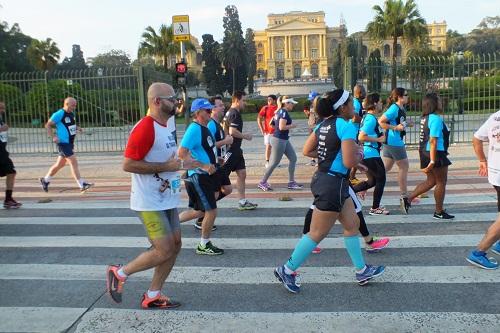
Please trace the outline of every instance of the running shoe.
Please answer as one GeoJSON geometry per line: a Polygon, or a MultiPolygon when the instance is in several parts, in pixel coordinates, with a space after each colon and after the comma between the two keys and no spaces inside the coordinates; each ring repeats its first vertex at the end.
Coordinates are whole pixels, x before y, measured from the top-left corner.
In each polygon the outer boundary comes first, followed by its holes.
{"type": "Polygon", "coordinates": [[[500,255],[500,241],[497,241],[493,246],[491,249],[492,251],[493,252],[499,255],[500,255]]]}
{"type": "Polygon", "coordinates": [[[377,216],[380,215],[386,215],[390,214],[390,211],[389,211],[383,207],[379,206],[381,207],[375,208],[370,208],[369,213],[369,215],[377,216]]]}
{"type": "Polygon", "coordinates": [[[379,238],[373,237],[373,241],[371,244],[367,244],[365,245],[365,249],[368,253],[372,253],[377,252],[386,247],[387,247],[388,244],[390,240],[389,238],[379,238]]]}
{"type": "Polygon", "coordinates": [[[118,270],[123,266],[119,265],[111,265],[107,267],[107,291],[112,300],[117,303],[121,303],[122,301],[123,286],[127,278],[123,278],[118,275],[118,270]]]}
{"type": "Polygon", "coordinates": [[[401,212],[406,215],[408,214],[410,207],[411,209],[411,204],[408,199],[407,197],[401,197],[400,200],[400,204],[401,212]]]}
{"type": "Polygon", "coordinates": [[[256,209],[258,205],[250,202],[247,200],[246,199],[244,204],[239,203],[238,209],[241,210],[252,210],[256,209]]]}
{"type": "Polygon", "coordinates": [[[95,184],[91,183],[83,182],[82,187],[80,189],[81,192],[85,192],[86,191],[95,184]]]}
{"type": "Polygon", "coordinates": [[[351,184],[352,185],[354,186],[359,184],[360,182],[361,184],[361,180],[360,180],[355,177],[356,178],[353,178],[349,179],[349,180],[351,184]]]}
{"type": "MultiPolygon", "coordinates": [[[[203,218],[199,218],[195,223],[194,225],[195,229],[202,230],[202,224],[203,218]]],[[[212,227],[212,231],[218,230],[217,229],[217,228],[214,224],[212,227]]]]}
{"type": "Polygon", "coordinates": [[[322,251],[323,250],[319,247],[315,247],[312,251],[313,254],[320,254],[322,251]]]}
{"type": "Polygon", "coordinates": [[[43,178],[39,178],[39,180],[42,186],[43,191],[48,192],[48,187],[50,183],[50,182],[45,181],[45,178],[41,177],[43,178]]]}
{"type": "Polygon", "coordinates": [[[303,185],[299,184],[296,182],[295,181],[291,181],[290,183],[289,181],[287,188],[293,190],[298,190],[303,189],[303,185]]]}
{"type": "Polygon", "coordinates": [[[271,191],[273,190],[268,182],[259,182],[258,187],[260,189],[266,192],[267,191],[271,191]]]}
{"type": "Polygon", "coordinates": [[[489,270],[497,269],[498,267],[498,263],[495,259],[491,257],[489,258],[486,256],[487,252],[477,251],[472,251],[466,259],[468,262],[478,267],[489,270]]]}
{"type": "Polygon", "coordinates": [[[453,219],[456,217],[454,216],[449,214],[444,210],[440,213],[435,212],[433,216],[434,219],[447,220],[453,219]]]}
{"type": "Polygon", "coordinates": [[[201,245],[201,243],[199,244],[198,245],[196,249],[196,253],[202,255],[222,255],[224,252],[225,251],[215,246],[209,241],[205,246],[201,245]]]}
{"type": "Polygon", "coordinates": [[[360,273],[356,273],[356,279],[359,285],[363,285],[367,284],[370,280],[381,275],[384,272],[385,268],[384,266],[365,265],[365,267],[364,271],[360,273]]]}
{"type": "Polygon", "coordinates": [[[17,201],[13,199],[8,199],[10,200],[5,200],[3,206],[6,209],[17,209],[21,207],[22,205],[22,203],[18,202],[17,201]]]}
{"type": "Polygon", "coordinates": [[[300,290],[300,285],[297,285],[296,278],[296,274],[287,274],[286,275],[284,266],[280,266],[276,268],[275,267],[274,274],[278,280],[282,283],[287,290],[293,293],[298,293],[300,290]]]}
{"type": "Polygon", "coordinates": [[[151,298],[148,297],[147,293],[145,293],[142,297],[141,303],[141,307],[144,309],[168,309],[180,307],[181,303],[172,300],[168,297],[164,295],[159,294],[158,296],[151,298]]]}
{"type": "Polygon", "coordinates": [[[266,162],[265,165],[266,170],[267,169],[269,165],[269,162],[266,162]]]}

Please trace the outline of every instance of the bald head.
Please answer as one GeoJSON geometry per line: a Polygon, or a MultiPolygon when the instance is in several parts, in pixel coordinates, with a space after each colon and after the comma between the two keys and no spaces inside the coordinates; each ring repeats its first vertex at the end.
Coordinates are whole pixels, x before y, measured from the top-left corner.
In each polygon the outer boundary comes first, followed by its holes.
{"type": "Polygon", "coordinates": [[[67,112],[72,112],[75,110],[77,103],[76,99],[75,99],[72,97],[68,97],[64,100],[64,104],[63,109],[67,112]]]}
{"type": "Polygon", "coordinates": [[[149,87],[147,95],[148,101],[149,106],[151,107],[151,105],[155,98],[163,96],[171,96],[175,95],[175,92],[172,86],[168,84],[159,82],[155,82],[149,87]]]}
{"type": "Polygon", "coordinates": [[[173,115],[175,115],[176,108],[176,104],[175,92],[172,86],[168,84],[159,82],[154,82],[148,89],[147,98],[148,99],[149,113],[148,114],[154,117],[162,117],[167,116],[167,119],[173,115]]]}
{"type": "Polygon", "coordinates": [[[360,98],[364,99],[366,96],[366,92],[364,86],[359,84],[356,84],[353,89],[353,94],[355,98],[360,98]]]}

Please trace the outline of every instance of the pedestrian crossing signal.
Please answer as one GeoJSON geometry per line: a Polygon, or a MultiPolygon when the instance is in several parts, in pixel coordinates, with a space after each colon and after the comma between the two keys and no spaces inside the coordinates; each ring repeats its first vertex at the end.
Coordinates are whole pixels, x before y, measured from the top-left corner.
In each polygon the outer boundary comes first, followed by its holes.
{"type": "Polygon", "coordinates": [[[186,74],[187,70],[187,64],[180,62],[182,63],[176,63],[175,70],[176,68],[176,73],[179,74],[183,75],[186,74]]]}

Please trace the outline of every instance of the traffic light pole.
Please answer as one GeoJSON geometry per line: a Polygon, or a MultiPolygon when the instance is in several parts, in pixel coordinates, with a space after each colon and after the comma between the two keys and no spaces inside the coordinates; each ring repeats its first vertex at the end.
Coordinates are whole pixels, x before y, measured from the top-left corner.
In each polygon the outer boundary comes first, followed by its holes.
{"type": "MultiPolygon", "coordinates": [[[[190,120],[190,110],[188,109],[187,100],[188,99],[187,92],[186,84],[182,84],[184,85],[181,85],[182,92],[182,96],[184,108],[185,118],[185,123],[186,127],[189,124],[190,120]]],[[[182,41],[180,42],[181,54],[181,62],[183,63],[187,62],[185,60],[185,49],[184,42],[182,41]]]]}

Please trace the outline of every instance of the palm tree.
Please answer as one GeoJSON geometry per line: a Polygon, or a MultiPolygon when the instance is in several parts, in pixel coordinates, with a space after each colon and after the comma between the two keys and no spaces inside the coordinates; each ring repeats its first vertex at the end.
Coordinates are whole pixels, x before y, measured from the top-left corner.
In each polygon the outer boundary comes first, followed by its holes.
{"type": "Polygon", "coordinates": [[[413,45],[425,41],[428,36],[428,34],[425,20],[421,16],[414,0],[407,0],[404,4],[402,0],[386,0],[384,4],[384,9],[377,5],[373,6],[373,9],[376,13],[374,20],[367,24],[366,30],[371,38],[377,40],[383,40],[391,38],[393,42],[392,63],[392,75],[391,84],[393,90],[396,86],[396,74],[397,66],[396,62],[398,38],[403,38],[408,44],[413,45]]]}
{"type": "Polygon", "coordinates": [[[51,38],[47,38],[45,41],[41,41],[33,39],[30,45],[27,49],[27,55],[28,59],[33,66],[38,69],[44,71],[52,69],[57,63],[60,56],[60,50],[55,42],[51,38]]]}
{"type": "MultiPolygon", "coordinates": [[[[180,43],[174,41],[173,29],[172,25],[167,26],[165,25],[161,25],[158,33],[150,26],[147,27],[142,35],[142,41],[139,48],[138,53],[139,58],[146,56],[161,58],[164,69],[168,71],[168,58],[171,56],[175,56],[181,53],[180,43]]],[[[184,42],[185,50],[188,51],[197,51],[191,42],[184,42]]]]}

